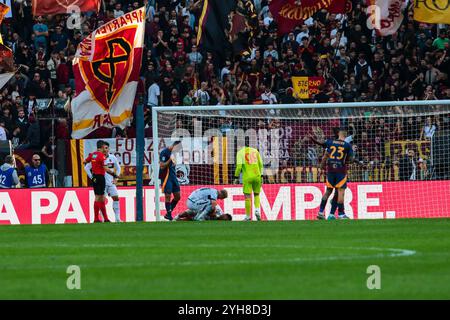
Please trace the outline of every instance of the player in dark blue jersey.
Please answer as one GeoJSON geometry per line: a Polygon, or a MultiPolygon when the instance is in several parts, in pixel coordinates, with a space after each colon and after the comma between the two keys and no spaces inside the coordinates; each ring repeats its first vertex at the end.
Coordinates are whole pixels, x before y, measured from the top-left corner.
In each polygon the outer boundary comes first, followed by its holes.
{"type": "MultiPolygon", "coordinates": [[[[326,140],[317,139],[311,134],[307,137],[309,137],[311,141],[320,146],[326,149],[327,148],[327,143],[328,139],[326,140]]],[[[338,192],[335,192],[333,197],[331,201],[331,207],[330,214],[334,215],[335,211],[336,211],[337,207],[338,192]]],[[[333,139],[339,139],[339,134],[340,128],[338,127],[333,127],[332,129],[333,135],[333,139]]],[[[323,214],[318,213],[320,214],[316,217],[320,220],[325,219],[325,215],[322,213],[323,214]]],[[[349,137],[345,140],[348,142],[349,139],[350,141],[349,137]]],[[[325,149],[324,155],[326,153],[325,149]]]]}
{"type": "MultiPolygon", "coordinates": [[[[344,206],[344,200],[345,190],[347,186],[347,163],[352,162],[353,160],[353,153],[352,146],[344,140],[347,136],[347,131],[344,129],[340,129],[338,135],[338,139],[329,139],[325,141],[326,152],[322,160],[321,167],[323,170],[327,166],[327,182],[326,180],[327,189],[322,199],[318,216],[319,220],[324,218],[324,210],[329,197],[333,191],[333,188],[337,190],[338,197],[337,200],[338,214],[340,219],[344,219],[349,218],[345,215],[344,206]]],[[[329,218],[330,220],[335,219],[334,213],[330,213],[329,218]]]]}
{"type": "Polygon", "coordinates": [[[176,151],[181,144],[181,141],[175,141],[172,145],[167,148],[163,149],[160,154],[160,170],[159,177],[161,180],[162,185],[161,188],[165,195],[165,199],[166,215],[163,217],[168,220],[173,220],[172,213],[180,199],[180,185],[177,178],[175,167],[176,165],[172,153],[176,151]],[[173,198],[171,202],[172,193],[173,194],[173,198]]]}

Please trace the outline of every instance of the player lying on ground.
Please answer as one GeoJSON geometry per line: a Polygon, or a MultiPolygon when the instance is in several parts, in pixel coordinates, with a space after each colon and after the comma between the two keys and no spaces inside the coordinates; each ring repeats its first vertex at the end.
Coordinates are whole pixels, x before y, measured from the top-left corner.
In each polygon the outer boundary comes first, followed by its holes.
{"type": "MultiPolygon", "coordinates": [[[[206,217],[205,220],[220,220],[231,221],[233,217],[229,214],[224,214],[220,207],[220,206],[217,205],[214,212],[209,213],[206,217]]],[[[187,210],[181,213],[176,217],[175,218],[176,221],[194,221],[194,219],[197,214],[197,213],[190,209],[187,210]]]]}
{"type": "Polygon", "coordinates": [[[259,151],[257,149],[249,147],[249,140],[246,136],[245,145],[236,155],[236,166],[234,184],[239,184],[239,177],[242,170],[243,191],[245,198],[245,208],[246,216],[245,221],[251,221],[251,209],[252,205],[251,196],[253,191],[254,196],[255,214],[257,220],[260,220],[260,193],[262,184],[263,164],[259,151]]]}
{"type": "Polygon", "coordinates": [[[159,178],[162,182],[161,190],[162,189],[165,195],[165,201],[166,215],[163,217],[168,220],[173,220],[172,213],[180,199],[180,185],[177,178],[175,167],[176,166],[174,158],[173,153],[178,151],[181,146],[181,141],[175,141],[172,145],[167,148],[163,149],[160,154],[160,167],[159,178]],[[173,198],[171,202],[172,193],[173,194],[173,198]]]}
{"type": "Polygon", "coordinates": [[[213,218],[217,216],[217,212],[216,211],[218,207],[217,202],[218,199],[223,199],[227,198],[228,194],[225,189],[219,191],[215,189],[211,188],[200,188],[191,193],[186,202],[187,210],[180,215],[178,220],[188,217],[192,217],[192,220],[197,221],[211,220],[211,216],[213,218]]]}
{"type": "Polygon", "coordinates": [[[94,192],[95,196],[94,209],[94,222],[101,222],[99,215],[100,211],[102,213],[104,222],[110,222],[107,216],[105,204],[105,190],[106,186],[105,177],[106,172],[110,173],[114,178],[118,178],[114,172],[115,171],[110,170],[105,163],[106,158],[105,155],[109,153],[109,145],[106,141],[100,140],[97,143],[97,151],[89,154],[88,158],[84,161],[84,165],[92,162],[92,179],[94,192]]]}
{"type": "MultiPolygon", "coordinates": [[[[338,214],[340,219],[349,219],[345,214],[344,207],[344,200],[345,190],[347,186],[347,163],[352,162],[353,160],[353,151],[351,145],[344,140],[347,136],[347,131],[344,129],[340,129],[338,135],[338,139],[330,139],[325,142],[326,148],[326,152],[323,158],[320,166],[322,170],[327,166],[327,176],[326,184],[327,188],[321,202],[318,217],[318,219],[324,219],[325,217],[324,213],[325,207],[329,197],[335,188],[338,196],[337,200],[338,214]]],[[[335,219],[335,215],[330,213],[328,219],[331,220],[335,219]]]]}
{"type": "MultiPolygon", "coordinates": [[[[104,162],[107,168],[111,170],[115,170],[116,176],[117,178],[115,178],[108,172],[106,173],[105,178],[105,194],[110,196],[113,201],[113,208],[115,215],[115,222],[121,222],[120,217],[120,203],[119,199],[117,186],[116,186],[118,177],[120,177],[121,167],[119,163],[117,158],[112,154],[108,152],[109,153],[105,154],[106,159],[104,162]]],[[[92,180],[93,177],[92,172],[92,163],[87,163],[84,168],[85,172],[86,172],[88,177],[92,180]]]]}

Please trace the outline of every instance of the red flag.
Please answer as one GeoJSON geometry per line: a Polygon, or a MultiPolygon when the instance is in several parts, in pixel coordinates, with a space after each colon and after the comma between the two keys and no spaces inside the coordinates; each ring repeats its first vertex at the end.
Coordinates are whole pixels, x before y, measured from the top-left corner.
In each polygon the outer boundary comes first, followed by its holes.
{"type": "Polygon", "coordinates": [[[333,13],[341,13],[346,12],[346,8],[348,7],[347,0],[276,0],[272,0],[269,6],[269,8],[274,18],[278,25],[278,34],[284,34],[290,32],[298,25],[322,9],[326,8],[333,13]]]}
{"type": "Polygon", "coordinates": [[[101,4],[101,0],[32,0],[33,15],[36,16],[49,15],[60,14],[64,14],[71,13],[71,8],[77,7],[80,8],[80,12],[94,11],[98,12],[101,4]]]}

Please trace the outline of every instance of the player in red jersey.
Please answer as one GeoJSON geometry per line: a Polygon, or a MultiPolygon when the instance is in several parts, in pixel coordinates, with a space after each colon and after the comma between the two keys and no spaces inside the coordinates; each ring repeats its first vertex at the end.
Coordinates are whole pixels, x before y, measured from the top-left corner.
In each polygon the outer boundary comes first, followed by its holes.
{"type": "Polygon", "coordinates": [[[92,171],[93,175],[92,179],[95,197],[94,208],[94,222],[101,222],[99,218],[100,210],[103,216],[104,222],[110,222],[107,216],[105,202],[105,185],[106,187],[105,176],[106,172],[110,173],[114,177],[116,178],[116,175],[114,171],[107,168],[105,164],[106,156],[105,156],[109,151],[109,144],[102,140],[97,141],[97,151],[89,154],[88,158],[84,162],[84,164],[91,163],[92,165],[92,171]]]}

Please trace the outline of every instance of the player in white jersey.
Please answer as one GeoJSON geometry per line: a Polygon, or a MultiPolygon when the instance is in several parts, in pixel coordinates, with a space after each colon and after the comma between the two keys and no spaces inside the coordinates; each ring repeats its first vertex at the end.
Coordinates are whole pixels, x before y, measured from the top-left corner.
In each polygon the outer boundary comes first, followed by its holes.
{"type": "MultiPolygon", "coordinates": [[[[120,217],[120,205],[117,186],[116,185],[117,181],[111,174],[107,173],[105,175],[106,186],[105,189],[105,193],[111,197],[113,201],[113,209],[115,214],[116,222],[121,222],[120,217]]],[[[115,170],[116,176],[120,176],[121,171],[121,167],[119,163],[117,157],[110,153],[106,155],[107,158],[104,163],[109,169],[115,170]]],[[[90,179],[92,178],[92,174],[91,170],[92,166],[89,162],[85,167],[85,171],[90,179]]]]}
{"type": "Polygon", "coordinates": [[[198,221],[203,221],[209,219],[210,216],[215,217],[217,208],[217,200],[227,198],[228,194],[225,189],[219,191],[215,189],[211,188],[200,188],[191,193],[186,203],[188,210],[179,215],[182,217],[186,215],[190,215],[194,216],[193,220],[198,221]]]}

